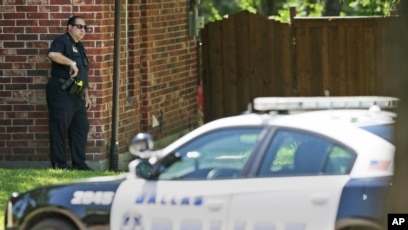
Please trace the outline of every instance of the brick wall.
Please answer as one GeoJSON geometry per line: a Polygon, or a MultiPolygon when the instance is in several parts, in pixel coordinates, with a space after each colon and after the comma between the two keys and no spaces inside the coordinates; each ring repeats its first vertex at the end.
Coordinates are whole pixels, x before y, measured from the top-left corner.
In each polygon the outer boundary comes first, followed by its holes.
{"type": "Polygon", "coordinates": [[[197,78],[195,66],[197,62],[196,57],[196,45],[195,41],[190,39],[186,34],[187,1],[176,1],[172,0],[162,1],[153,1],[151,0],[141,7],[141,32],[145,40],[142,42],[141,53],[141,81],[142,97],[141,125],[142,131],[147,131],[156,134],[161,137],[165,137],[182,129],[189,128],[190,125],[195,124],[197,117],[191,115],[196,113],[197,109],[196,98],[197,78]],[[158,120],[160,124],[153,128],[151,127],[153,115],[158,120]]]}
{"type": "MultiPolygon", "coordinates": [[[[10,1],[0,0],[1,4],[0,13],[0,167],[33,166],[49,166],[48,123],[48,113],[45,98],[45,89],[50,71],[50,62],[47,57],[48,48],[53,38],[65,32],[67,19],[73,14],[84,16],[88,25],[92,26],[92,32],[87,34],[83,42],[91,61],[90,82],[90,94],[94,104],[89,114],[91,124],[87,149],[87,159],[93,167],[106,168],[109,157],[112,131],[112,120],[114,64],[114,1],[85,0],[65,1],[10,1]]],[[[149,132],[156,138],[161,139],[193,128],[197,122],[196,86],[197,82],[197,56],[195,39],[187,35],[187,0],[167,0],[163,1],[145,0],[121,1],[121,31],[119,91],[119,116],[118,129],[119,153],[126,153],[128,142],[132,136],[141,131],[149,132]],[[160,124],[153,126],[155,117],[160,124]]]]}

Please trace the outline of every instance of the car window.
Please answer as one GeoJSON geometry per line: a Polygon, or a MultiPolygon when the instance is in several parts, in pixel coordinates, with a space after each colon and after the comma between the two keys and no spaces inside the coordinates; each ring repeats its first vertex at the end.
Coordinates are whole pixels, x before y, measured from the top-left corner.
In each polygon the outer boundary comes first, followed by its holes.
{"type": "Polygon", "coordinates": [[[176,150],[174,154],[178,158],[171,164],[166,166],[162,165],[157,179],[170,180],[210,179],[233,178],[237,178],[255,148],[263,128],[234,128],[236,129],[218,130],[201,136],[189,142],[176,150]]]}
{"type": "Polygon", "coordinates": [[[355,159],[356,155],[349,151],[339,146],[335,145],[331,148],[331,150],[328,156],[328,161],[325,168],[324,173],[327,174],[348,174],[350,171],[355,159]]]}
{"type": "Polygon", "coordinates": [[[347,174],[351,168],[355,158],[355,154],[336,144],[329,140],[313,134],[300,132],[289,130],[279,130],[276,134],[266,152],[266,154],[259,171],[259,176],[287,176],[337,174],[347,174]]]}
{"type": "Polygon", "coordinates": [[[381,125],[375,125],[365,126],[361,126],[361,128],[374,134],[392,143],[394,143],[394,138],[393,133],[394,135],[394,129],[393,124],[383,124],[381,125]]]}

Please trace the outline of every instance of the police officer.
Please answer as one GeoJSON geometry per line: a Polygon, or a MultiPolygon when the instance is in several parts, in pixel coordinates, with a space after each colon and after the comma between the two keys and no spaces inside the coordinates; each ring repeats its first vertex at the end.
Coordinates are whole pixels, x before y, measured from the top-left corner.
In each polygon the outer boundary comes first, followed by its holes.
{"type": "Polygon", "coordinates": [[[87,29],[88,29],[83,18],[79,16],[72,16],[67,23],[67,32],[53,40],[48,52],[48,56],[52,62],[51,77],[47,85],[46,92],[46,96],[49,113],[49,137],[50,143],[51,163],[53,168],[66,169],[91,170],[86,163],[86,148],[89,125],[87,111],[91,106],[91,101],[88,92],[88,79],[89,61],[81,41],[84,37],[87,29]],[[72,166],[68,165],[66,142],[67,136],[70,149],[72,166]]]}

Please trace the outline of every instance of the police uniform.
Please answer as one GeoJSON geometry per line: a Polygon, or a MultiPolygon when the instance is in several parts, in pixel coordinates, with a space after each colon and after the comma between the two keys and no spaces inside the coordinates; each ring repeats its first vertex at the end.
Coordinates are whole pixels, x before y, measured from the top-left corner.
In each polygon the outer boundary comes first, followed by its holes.
{"type": "MultiPolygon", "coordinates": [[[[67,136],[70,148],[72,168],[77,169],[90,169],[85,162],[86,158],[86,148],[89,124],[83,92],[71,93],[72,86],[64,90],[60,88],[64,82],[70,78],[70,66],[64,65],[52,61],[51,77],[47,85],[46,92],[47,103],[49,112],[49,125],[50,145],[51,159],[52,167],[66,169],[71,168],[68,163],[66,143],[67,136]]],[[[89,62],[84,48],[80,42],[75,42],[68,32],[54,39],[50,47],[49,52],[59,52],[77,63],[78,70],[78,74],[75,79],[79,82],[82,81],[82,90],[88,87],[88,78],[89,62]]]]}

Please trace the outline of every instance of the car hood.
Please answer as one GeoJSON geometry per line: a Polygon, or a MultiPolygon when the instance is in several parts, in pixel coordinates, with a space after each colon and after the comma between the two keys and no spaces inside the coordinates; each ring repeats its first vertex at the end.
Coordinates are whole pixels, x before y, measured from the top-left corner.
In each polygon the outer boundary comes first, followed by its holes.
{"type": "Polygon", "coordinates": [[[126,174],[125,175],[96,177],[87,179],[77,180],[70,183],[51,185],[37,188],[18,195],[15,193],[10,198],[8,203],[9,209],[5,212],[11,211],[13,218],[13,222],[21,224],[29,224],[30,219],[35,219],[37,215],[44,215],[45,212],[59,212],[69,216],[76,222],[82,222],[85,226],[102,225],[109,223],[110,209],[117,189],[120,184],[125,178],[126,174]]]}

